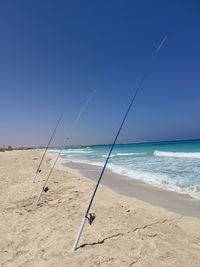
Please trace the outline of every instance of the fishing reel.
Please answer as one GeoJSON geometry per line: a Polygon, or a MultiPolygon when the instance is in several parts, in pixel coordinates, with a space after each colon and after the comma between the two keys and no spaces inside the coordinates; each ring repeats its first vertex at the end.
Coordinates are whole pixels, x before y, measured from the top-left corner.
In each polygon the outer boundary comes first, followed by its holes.
{"type": "Polygon", "coordinates": [[[43,191],[46,193],[49,189],[48,187],[43,187],[43,191]]]}
{"type": "Polygon", "coordinates": [[[87,218],[88,220],[90,225],[92,225],[93,221],[94,221],[96,216],[95,213],[89,213],[89,216],[87,218]]]}

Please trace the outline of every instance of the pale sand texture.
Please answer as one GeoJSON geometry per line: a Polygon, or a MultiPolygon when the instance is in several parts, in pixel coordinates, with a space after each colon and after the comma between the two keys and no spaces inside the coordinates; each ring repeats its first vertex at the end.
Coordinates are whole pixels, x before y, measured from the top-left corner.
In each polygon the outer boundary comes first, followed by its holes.
{"type": "Polygon", "coordinates": [[[94,183],[82,177],[78,172],[64,169],[61,164],[58,164],[48,183],[50,190],[42,197],[40,206],[36,207],[35,203],[39,192],[44,182],[43,178],[47,175],[50,165],[50,159],[45,160],[41,173],[35,184],[31,183],[41,155],[41,151],[13,151],[11,152],[0,153],[0,212],[1,216],[0,225],[0,266],[7,266],[91,266],[193,266],[200,266],[200,220],[175,214],[136,199],[122,196],[102,186],[100,187],[91,211],[95,212],[97,217],[92,226],[87,223],[80,243],[81,247],[74,253],[71,252],[74,237],[78,229],[93,189],[94,183]]]}

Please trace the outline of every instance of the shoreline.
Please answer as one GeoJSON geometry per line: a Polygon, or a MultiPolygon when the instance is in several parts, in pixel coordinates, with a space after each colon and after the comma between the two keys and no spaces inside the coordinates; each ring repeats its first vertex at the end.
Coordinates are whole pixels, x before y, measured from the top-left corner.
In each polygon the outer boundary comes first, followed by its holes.
{"type": "MultiPolygon", "coordinates": [[[[115,192],[128,197],[135,198],[148,203],[152,205],[157,207],[161,207],[169,211],[185,216],[190,216],[196,218],[200,218],[200,200],[193,198],[189,195],[168,190],[163,189],[146,183],[140,180],[134,179],[127,176],[118,174],[107,168],[102,179],[101,184],[105,186],[115,192]]],[[[99,176],[102,167],[97,166],[90,164],[84,163],[80,163],[69,161],[70,162],[65,161],[65,156],[60,156],[63,160],[62,164],[67,167],[74,170],[79,171],[84,178],[89,179],[96,182],[99,176]]]]}

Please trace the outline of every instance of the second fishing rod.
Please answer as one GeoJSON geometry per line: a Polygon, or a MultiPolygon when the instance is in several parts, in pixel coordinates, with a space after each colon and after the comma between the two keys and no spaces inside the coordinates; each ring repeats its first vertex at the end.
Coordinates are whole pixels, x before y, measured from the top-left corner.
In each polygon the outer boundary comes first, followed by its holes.
{"type": "MultiPolygon", "coordinates": [[[[48,175],[45,180],[44,184],[39,194],[37,199],[36,204],[36,206],[39,202],[43,193],[48,191],[49,189],[46,185],[56,165],[58,160],[60,157],[62,153],[65,148],[63,147],[59,152],[52,166],[48,175]]],[[[69,132],[70,132],[69,136],[74,129],[78,123],[83,113],[94,96],[96,92],[96,88],[89,96],[87,100],[86,101],[83,106],[82,106],[80,111],[75,119],[69,132]]],[[[68,144],[66,145],[69,145],[69,142],[70,138],[69,137],[67,138],[68,144]]]]}
{"type": "Polygon", "coordinates": [[[60,116],[59,117],[59,118],[54,129],[46,146],[43,154],[38,166],[34,177],[32,182],[35,183],[37,176],[41,171],[41,167],[46,154],[49,147],[53,138],[58,127],[63,117],[65,112],[66,112],[67,107],[66,105],[60,116]]]}

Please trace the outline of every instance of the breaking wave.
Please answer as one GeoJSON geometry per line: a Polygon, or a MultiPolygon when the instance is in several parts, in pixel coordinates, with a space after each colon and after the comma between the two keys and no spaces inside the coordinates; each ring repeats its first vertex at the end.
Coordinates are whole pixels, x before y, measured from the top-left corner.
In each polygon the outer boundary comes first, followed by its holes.
{"type": "Polygon", "coordinates": [[[182,158],[196,158],[200,159],[200,152],[172,152],[158,151],[154,151],[154,155],[156,156],[163,157],[167,157],[182,158]]]}

